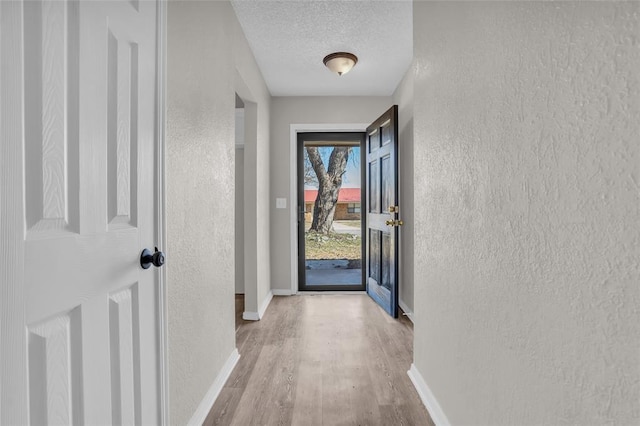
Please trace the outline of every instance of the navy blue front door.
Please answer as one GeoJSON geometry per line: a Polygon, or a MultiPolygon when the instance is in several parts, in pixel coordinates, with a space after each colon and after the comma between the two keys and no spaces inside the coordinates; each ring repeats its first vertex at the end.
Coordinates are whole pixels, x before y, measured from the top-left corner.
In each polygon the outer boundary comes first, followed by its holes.
{"type": "Polygon", "coordinates": [[[366,281],[367,293],[391,316],[398,317],[398,228],[402,223],[398,218],[399,208],[398,204],[397,163],[398,129],[397,130],[398,108],[394,105],[366,129],[366,178],[368,191],[366,209],[367,221],[366,239],[367,243],[366,258],[366,281]]]}

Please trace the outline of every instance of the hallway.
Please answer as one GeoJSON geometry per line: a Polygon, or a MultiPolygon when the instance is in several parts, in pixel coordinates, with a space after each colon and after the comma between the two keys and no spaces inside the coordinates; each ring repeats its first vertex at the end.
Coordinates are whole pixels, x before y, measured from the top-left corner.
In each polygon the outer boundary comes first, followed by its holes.
{"type": "Polygon", "coordinates": [[[421,402],[407,374],[412,360],[413,326],[404,316],[397,320],[388,316],[367,295],[306,295],[287,297],[274,297],[263,319],[257,322],[243,321],[236,333],[237,345],[241,358],[204,423],[210,425],[431,425],[431,419],[421,402]]]}

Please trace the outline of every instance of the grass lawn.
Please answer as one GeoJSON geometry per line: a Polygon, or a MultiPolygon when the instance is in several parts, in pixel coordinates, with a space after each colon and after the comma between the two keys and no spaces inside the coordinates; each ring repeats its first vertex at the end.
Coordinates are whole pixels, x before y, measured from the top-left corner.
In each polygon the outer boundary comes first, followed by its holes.
{"type": "Polygon", "coordinates": [[[305,243],[306,259],[312,260],[331,259],[361,259],[361,237],[357,235],[332,233],[328,234],[321,234],[307,231],[305,238],[305,243]]]}

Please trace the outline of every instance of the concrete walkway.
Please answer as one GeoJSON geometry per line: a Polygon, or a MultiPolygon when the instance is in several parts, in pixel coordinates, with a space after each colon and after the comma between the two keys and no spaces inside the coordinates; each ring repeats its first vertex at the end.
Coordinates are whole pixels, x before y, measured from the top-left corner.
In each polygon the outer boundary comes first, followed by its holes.
{"type": "Polygon", "coordinates": [[[333,224],[333,228],[334,232],[344,234],[361,235],[361,231],[360,227],[355,227],[347,225],[344,224],[339,221],[334,221],[333,224]]]}
{"type": "Polygon", "coordinates": [[[320,285],[360,285],[362,282],[362,269],[306,269],[306,282],[307,286],[320,285]]]}
{"type": "Polygon", "coordinates": [[[327,260],[306,260],[306,285],[358,285],[362,283],[361,268],[357,267],[353,268],[353,263],[345,259],[331,259],[327,260]]]}

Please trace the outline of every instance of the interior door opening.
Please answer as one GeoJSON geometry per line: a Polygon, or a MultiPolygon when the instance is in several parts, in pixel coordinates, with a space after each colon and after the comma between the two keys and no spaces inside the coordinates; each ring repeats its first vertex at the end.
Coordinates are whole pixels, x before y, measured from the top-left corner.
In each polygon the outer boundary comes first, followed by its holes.
{"type": "Polygon", "coordinates": [[[244,241],[245,237],[244,232],[244,165],[245,107],[244,102],[236,92],[235,97],[235,205],[235,300],[236,312],[239,304],[241,305],[240,316],[236,315],[236,330],[242,321],[242,313],[244,309],[245,277],[244,268],[245,270],[244,241]]]}
{"type": "Polygon", "coordinates": [[[363,268],[365,249],[364,241],[365,237],[362,209],[364,201],[364,190],[363,149],[365,134],[361,132],[353,133],[298,133],[298,232],[299,290],[306,291],[345,290],[365,291],[365,276],[363,268]]]}

